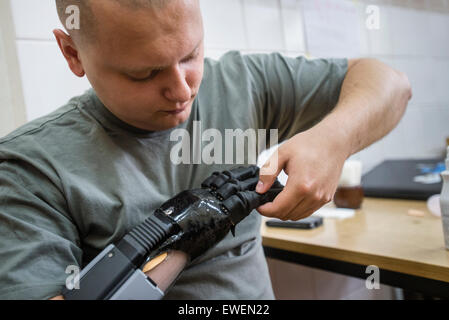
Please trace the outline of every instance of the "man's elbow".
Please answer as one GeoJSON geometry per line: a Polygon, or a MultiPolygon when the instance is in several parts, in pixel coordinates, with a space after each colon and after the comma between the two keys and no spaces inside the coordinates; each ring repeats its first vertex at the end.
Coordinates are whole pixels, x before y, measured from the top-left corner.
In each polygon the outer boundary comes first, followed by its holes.
{"type": "Polygon", "coordinates": [[[355,69],[361,69],[365,71],[369,70],[378,72],[382,72],[383,77],[388,81],[387,79],[392,80],[393,84],[397,89],[401,96],[408,100],[412,99],[412,90],[410,82],[406,74],[389,66],[383,62],[377,59],[373,58],[359,58],[355,59],[348,59],[348,71],[355,69]]]}
{"type": "Polygon", "coordinates": [[[376,64],[379,69],[383,69],[385,72],[385,77],[388,78],[388,74],[392,75],[389,78],[392,80],[390,84],[395,89],[394,94],[399,97],[407,103],[412,97],[412,88],[409,80],[407,75],[403,72],[393,68],[390,66],[376,59],[366,59],[371,61],[376,64]]]}
{"type": "Polygon", "coordinates": [[[393,84],[396,89],[395,94],[402,98],[400,99],[406,101],[404,102],[408,102],[412,97],[412,88],[409,80],[407,75],[403,72],[395,69],[380,61],[376,59],[370,59],[378,64],[382,64],[385,67],[389,69],[390,73],[392,74],[393,84]]]}
{"type": "Polygon", "coordinates": [[[409,80],[406,74],[403,72],[395,70],[397,77],[397,79],[398,89],[401,94],[401,95],[406,101],[407,102],[412,98],[413,94],[411,85],[409,80]]]}
{"type": "Polygon", "coordinates": [[[408,104],[413,94],[411,85],[407,75],[403,72],[395,69],[380,61],[376,59],[369,58],[367,59],[361,59],[361,60],[371,64],[374,69],[382,70],[387,86],[391,89],[390,94],[393,95],[392,100],[394,105],[401,114],[404,114],[408,104]]]}

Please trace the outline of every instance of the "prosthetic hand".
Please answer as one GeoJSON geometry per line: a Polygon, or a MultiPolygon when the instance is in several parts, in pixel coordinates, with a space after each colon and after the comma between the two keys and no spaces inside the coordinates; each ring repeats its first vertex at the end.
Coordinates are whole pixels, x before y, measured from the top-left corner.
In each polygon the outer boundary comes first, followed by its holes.
{"type": "Polygon", "coordinates": [[[284,188],[277,180],[268,192],[262,195],[254,191],[259,178],[259,170],[256,166],[238,168],[220,173],[216,172],[202,183],[202,188],[184,191],[166,202],[146,220],[128,233],[115,245],[110,245],[85,268],[80,275],[79,290],[65,290],[64,297],[70,299],[161,299],[164,294],[153,280],[165,278],[163,288],[168,288],[182,270],[186,263],[200,256],[224,238],[230,231],[235,235],[235,226],[256,208],[273,200],[284,188]],[[146,263],[164,252],[170,256],[170,252],[182,252],[182,255],[172,255],[179,258],[166,259],[153,270],[154,279],[150,279],[141,269],[146,263]]]}
{"type": "Polygon", "coordinates": [[[179,231],[166,240],[161,246],[156,249],[150,257],[171,249],[186,252],[192,260],[196,258],[223,239],[231,231],[235,237],[235,227],[241,221],[254,209],[268,202],[273,201],[277,194],[282,191],[283,186],[277,181],[267,194],[260,195],[254,191],[259,179],[259,167],[252,166],[247,168],[243,167],[220,173],[216,172],[202,183],[202,189],[195,189],[182,192],[162,205],[159,209],[172,219],[179,226],[179,231]]]}

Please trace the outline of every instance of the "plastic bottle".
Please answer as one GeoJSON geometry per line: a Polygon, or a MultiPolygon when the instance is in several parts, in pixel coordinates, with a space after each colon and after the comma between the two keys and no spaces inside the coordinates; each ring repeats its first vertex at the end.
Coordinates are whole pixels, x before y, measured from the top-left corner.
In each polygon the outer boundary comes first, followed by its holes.
{"type": "Polygon", "coordinates": [[[447,152],[447,157],[445,162],[446,164],[446,170],[441,173],[443,180],[443,186],[440,198],[441,213],[445,243],[446,249],[449,249],[449,146],[447,152]]]}

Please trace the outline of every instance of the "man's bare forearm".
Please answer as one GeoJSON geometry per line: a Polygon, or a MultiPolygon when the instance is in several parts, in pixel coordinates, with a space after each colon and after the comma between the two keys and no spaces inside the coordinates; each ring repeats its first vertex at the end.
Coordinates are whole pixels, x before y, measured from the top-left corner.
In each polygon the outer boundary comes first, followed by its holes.
{"type": "MultiPolygon", "coordinates": [[[[157,284],[158,288],[165,292],[174,282],[179,275],[188,263],[189,258],[187,254],[181,251],[169,251],[159,256],[154,259],[149,263],[147,263],[143,269],[143,272],[149,277],[157,284]]],[[[52,300],[64,300],[64,297],[62,295],[49,299],[52,300]]]]}
{"type": "Polygon", "coordinates": [[[340,144],[345,150],[349,156],[363,149],[388,134],[399,122],[405,111],[412,94],[410,85],[406,75],[401,72],[397,71],[374,59],[349,60],[348,72],[343,83],[339,101],[335,110],[313,129],[327,133],[332,132],[332,137],[340,140],[340,144]]]}

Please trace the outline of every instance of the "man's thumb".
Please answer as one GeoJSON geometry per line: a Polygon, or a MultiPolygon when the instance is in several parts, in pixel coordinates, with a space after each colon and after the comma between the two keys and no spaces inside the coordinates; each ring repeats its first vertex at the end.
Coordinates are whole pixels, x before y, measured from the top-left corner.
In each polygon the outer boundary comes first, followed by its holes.
{"type": "Polygon", "coordinates": [[[279,162],[278,150],[276,150],[272,156],[268,159],[260,170],[259,175],[259,181],[256,188],[256,192],[263,194],[269,190],[276,179],[278,175],[279,175],[283,168],[283,163],[279,162]]]}

